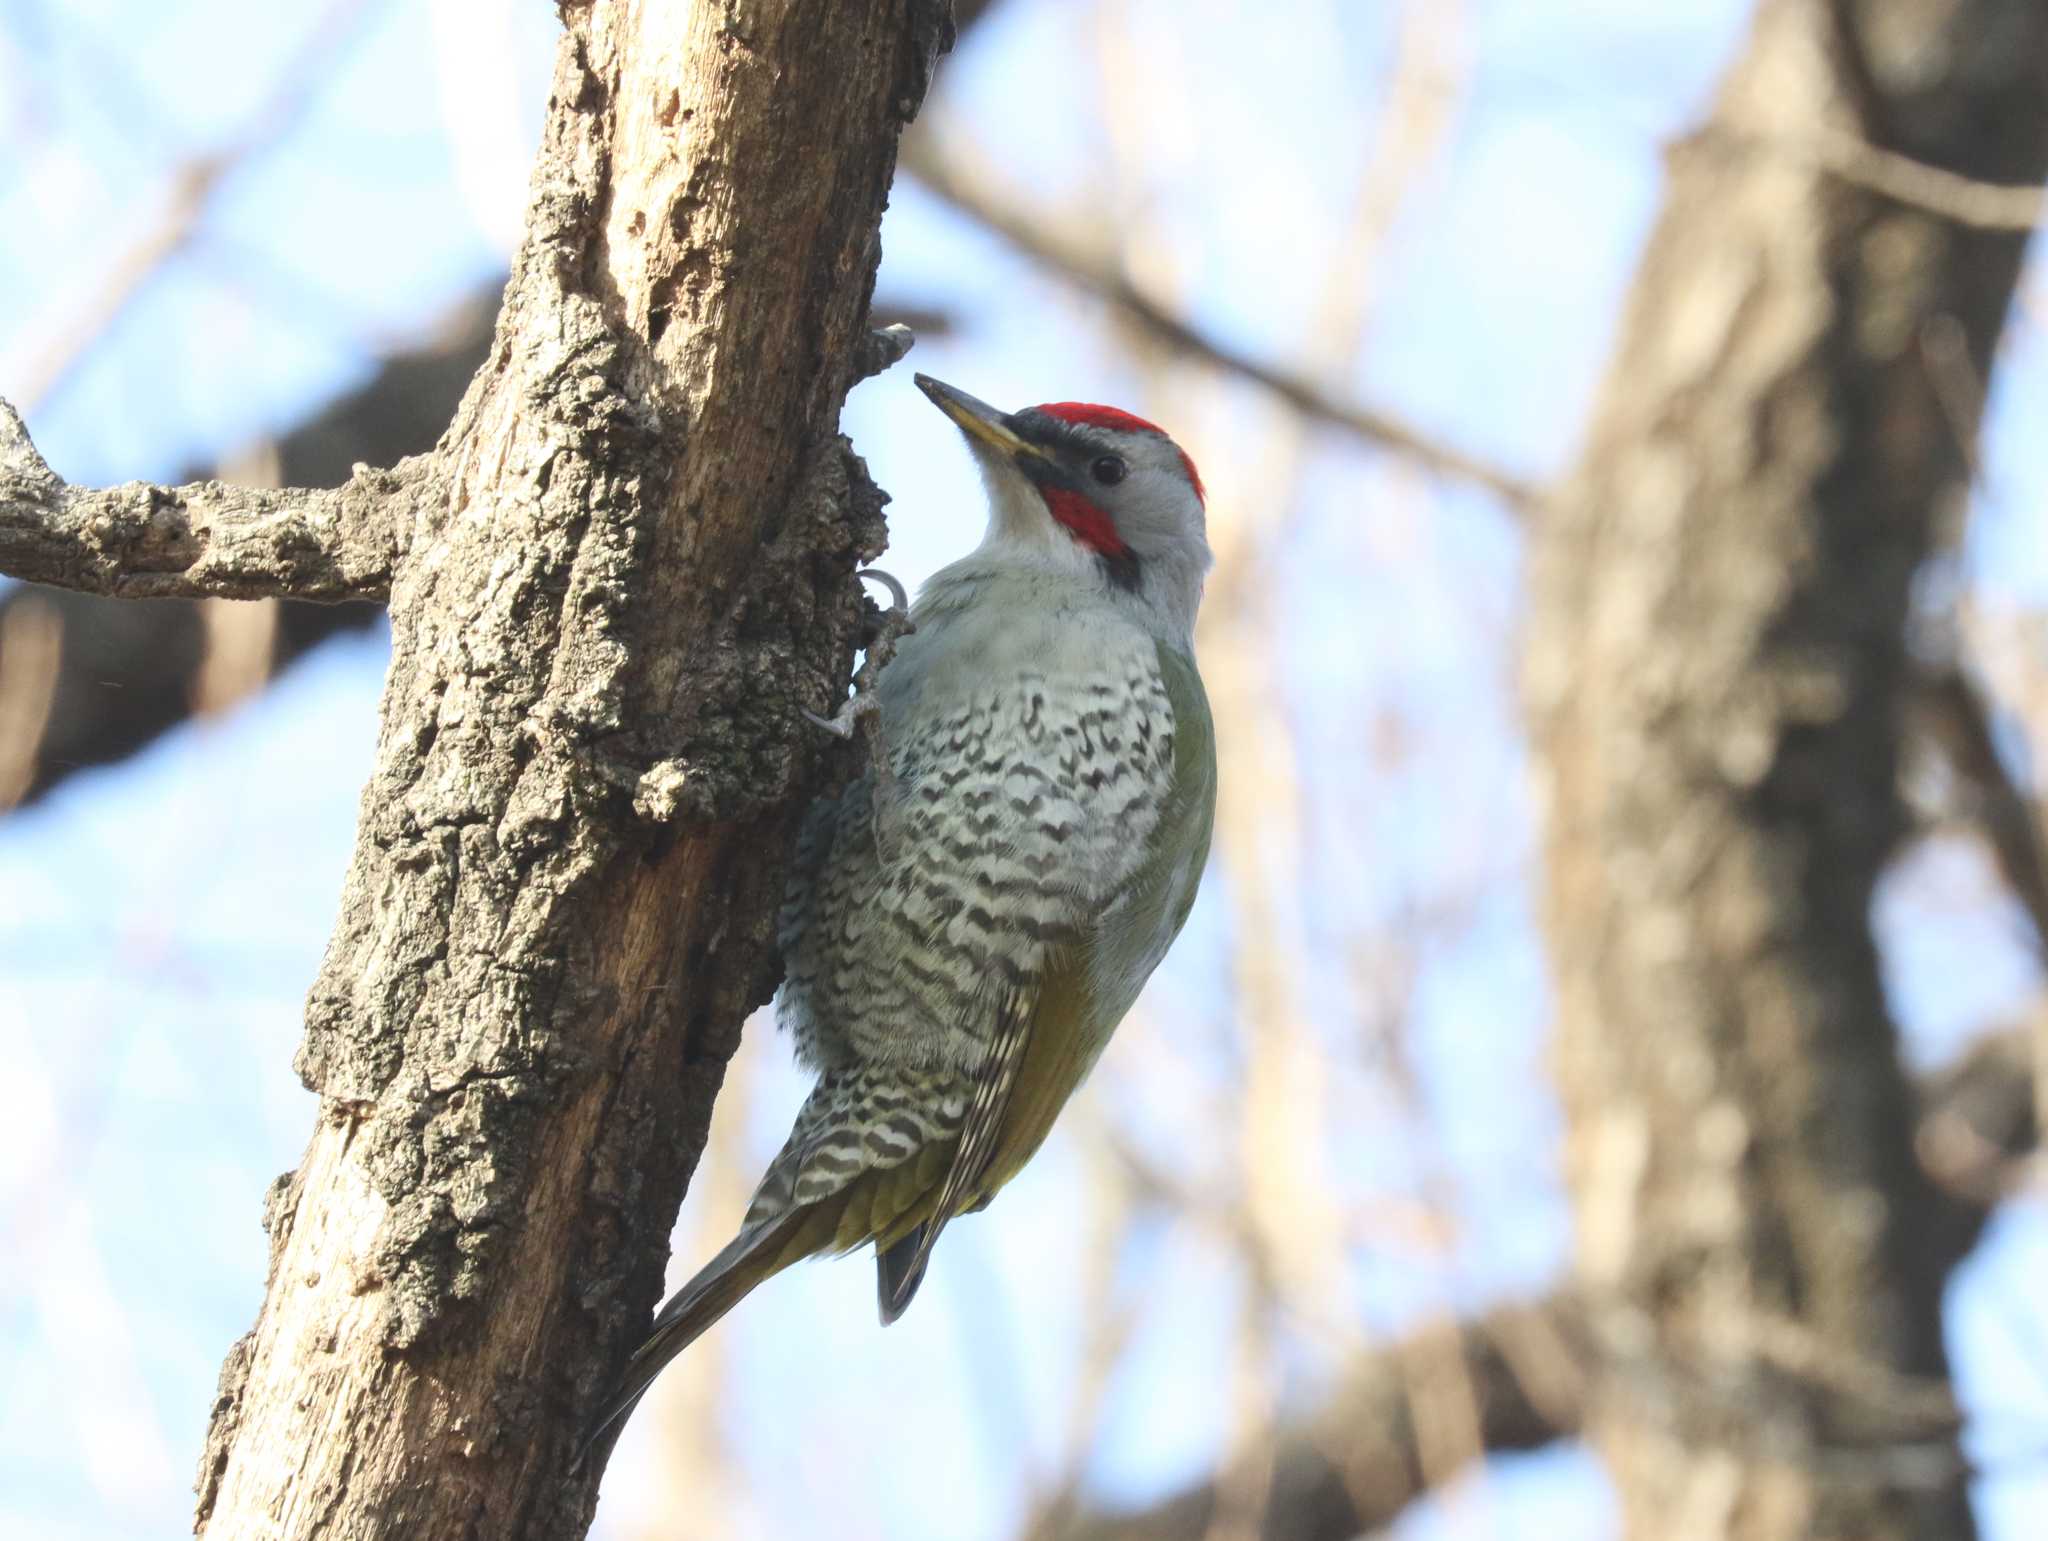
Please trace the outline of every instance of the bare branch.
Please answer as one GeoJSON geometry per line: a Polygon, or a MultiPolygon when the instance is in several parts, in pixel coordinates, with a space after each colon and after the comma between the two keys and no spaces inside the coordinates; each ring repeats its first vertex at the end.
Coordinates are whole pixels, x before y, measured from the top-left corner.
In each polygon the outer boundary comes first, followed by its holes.
{"type": "Polygon", "coordinates": [[[43,461],[14,407],[0,400],[0,573],[69,589],[120,598],[193,597],[381,600],[387,597],[403,511],[433,461],[427,457],[406,461],[388,472],[362,468],[341,489],[247,489],[210,481],[169,488],[134,482],[107,489],[70,488],[43,461]]]}
{"type": "Polygon", "coordinates": [[[801,812],[820,782],[820,748],[795,707],[827,701],[848,674],[865,609],[853,571],[884,544],[883,497],[834,429],[862,347],[894,147],[950,34],[948,5],[918,0],[878,17],[861,8],[743,0],[711,28],[683,2],[567,4],[527,220],[489,359],[420,479],[391,591],[393,649],[362,826],[295,1066],[322,1106],[298,1171],[272,1191],[267,1300],[224,1372],[200,1464],[197,1527],[203,1535],[578,1538],[589,1528],[598,1468],[571,1459],[659,1291],[669,1231],[744,1016],[775,982],[774,923],[801,812]]]}
{"type": "MultiPolygon", "coordinates": [[[[0,673],[7,671],[8,613],[31,601],[53,613],[61,631],[54,696],[39,742],[21,749],[32,758],[22,803],[32,802],[75,771],[124,758],[189,717],[206,651],[206,601],[164,600],[139,606],[87,593],[22,587],[0,595],[0,673]]],[[[499,304],[498,283],[478,289],[428,327],[420,344],[385,358],[369,381],[332,401],[276,439],[278,470],[269,477],[245,476],[231,466],[181,468],[177,480],[214,477],[236,483],[331,488],[346,483],[355,464],[389,465],[432,450],[487,350],[499,304]]],[[[332,636],[365,628],[382,615],[378,605],[283,601],[279,607],[270,670],[274,676],[332,636]]]]}
{"type": "MultiPolygon", "coordinates": [[[[1432,1319],[1410,1335],[1356,1356],[1323,1406],[1271,1433],[1273,1482],[1257,1533],[1274,1541],[1343,1541],[1384,1526],[1465,1467],[1463,1461],[1439,1465],[1435,1453],[1475,1456],[1533,1449],[1578,1434],[1591,1396],[1605,1379],[1638,1407],[1733,1442],[1766,1436],[1764,1421],[1748,1419],[1760,1387],[1726,1384],[1713,1363],[1642,1357],[1596,1332],[1587,1301],[1562,1293],[1538,1304],[1504,1307],[1462,1324],[1432,1319]],[[1473,1424],[1465,1436],[1430,1451],[1416,1403],[1453,1395],[1473,1424]]],[[[1942,1384],[1840,1354],[1784,1319],[1759,1316],[1748,1325],[1782,1392],[1826,1399],[1842,1418],[1831,1441],[1803,1452],[1806,1463],[1847,1475],[1863,1468],[1922,1461],[1934,1472],[1954,1451],[1927,1445],[1926,1429],[1945,1427],[1954,1415],[1942,1384]],[[1884,1427],[1868,1439],[1874,1411],[1884,1427]]],[[[1932,1176],[1973,1209],[2005,1198],[2011,1183],[1985,1178],[2027,1170],[2039,1138],[2031,1103],[2028,1029],[2023,1025],[1992,1037],[1917,1087],[1916,1150],[1932,1176]]],[[[1025,1530],[1028,1541],[1199,1541],[1216,1511],[1217,1484],[1204,1480],[1149,1507],[1124,1511],[1082,1510],[1067,1495],[1025,1530]]]]}
{"type": "MultiPolygon", "coordinates": [[[[1941,55],[1940,44],[1901,48],[1896,41],[1881,52],[1873,46],[1864,7],[1855,0],[1825,0],[1823,35],[1833,54],[1844,100],[1857,123],[1853,133],[1826,124],[1790,147],[1793,154],[1847,182],[1906,206],[1982,231],[2029,231],[2044,217],[2044,200],[2038,185],[2018,184],[1965,175],[1883,147],[1884,142],[1902,143],[1902,108],[1906,99],[1924,95],[1930,83],[1922,61],[1941,55]]],[[[1992,114],[1985,124],[1999,123],[2010,144],[2022,142],[2015,125],[1992,114]]],[[[1985,62],[1997,67],[1998,45],[1986,51],[1985,62]]],[[[2025,44],[2007,58],[2026,59],[2025,44]]],[[[1908,30],[1922,24],[1917,18],[1906,23],[1908,30]]]]}
{"type": "Polygon", "coordinates": [[[998,189],[991,176],[965,168],[956,155],[937,148],[944,131],[937,128],[905,137],[900,161],[928,190],[1070,282],[1112,304],[1167,345],[1258,384],[1307,417],[1344,430],[1409,457],[1434,471],[1485,487],[1518,513],[1533,504],[1539,494],[1531,482],[1434,438],[1388,414],[1334,398],[1313,380],[1257,359],[1203,333],[1138,288],[1112,257],[1051,210],[1033,207],[1006,189],[998,189]]]}
{"type": "Polygon", "coordinates": [[[2037,945],[2048,951],[2048,863],[2033,802],[2011,777],[1995,746],[1989,704],[1974,682],[1960,669],[1953,667],[1919,677],[1911,701],[1918,725],[1939,743],[1951,768],[1968,790],[1966,811],[1988,842],[2003,880],[2029,917],[2037,945]]]}
{"type": "MultiPolygon", "coordinates": [[[[1575,1306],[1556,1300],[1537,1307],[1509,1306],[1470,1323],[1431,1322],[1413,1342],[1397,1342],[1359,1357],[1320,1411],[1273,1436],[1270,1483],[1256,1534],[1275,1541],[1344,1541],[1390,1524],[1442,1476],[1425,1458],[1425,1436],[1417,1426],[1413,1363],[1419,1353],[1438,1363],[1446,1356],[1462,1364],[1481,1446],[1490,1451],[1531,1450],[1576,1433],[1584,1388],[1579,1376],[1529,1383],[1521,1367],[1536,1358],[1530,1344],[1559,1345],[1568,1364],[1583,1363],[1588,1351],[1575,1306]]],[[[1144,1510],[1057,1516],[1026,1531],[1030,1541],[1195,1541],[1207,1532],[1221,1495],[1217,1483],[1204,1480],[1144,1510]]]]}
{"type": "Polygon", "coordinates": [[[1914,211],[1931,214],[1972,229],[1993,232],[2028,232],[2040,223],[2048,206],[2048,196],[2037,186],[1994,182],[1962,175],[1883,148],[1853,134],[1820,129],[1803,138],[1736,133],[1728,124],[1704,124],[1690,139],[1695,144],[1713,142],[1729,148],[1816,169],[1844,183],[1878,195],[1914,211]]]}
{"type": "Polygon", "coordinates": [[[1930,1174],[1912,1138],[1915,1100],[1870,925],[1872,894],[1909,821],[1897,787],[1901,710],[1912,691],[1913,583],[1970,480],[1952,425],[1971,404],[1931,376],[1923,340],[1954,326],[1969,360],[1992,358],[2025,254],[2020,233],[1934,217],[1795,152],[1836,131],[1874,85],[1881,140],[1988,181],[2048,178],[2048,13],[2021,0],[1893,0],[1854,7],[1911,44],[1870,50],[1871,82],[1846,76],[1812,0],[1764,0],[1712,107],[1712,127],[1677,154],[1577,468],[1547,503],[1532,551],[1524,672],[1535,760],[1545,768],[1546,913],[1556,1005],[1554,1061],[1569,1127],[1580,1279],[1629,1298],[1651,1366],[1717,1353],[1755,1411],[1724,1420],[1766,1430],[1790,1460],[1642,1408],[1603,1387],[1587,1416],[1588,1437],[1615,1470],[1623,1530],[1654,1535],[1698,1491],[1702,1449],[1725,1450],[1717,1509],[1699,1536],[1968,1537],[1972,1524],[1953,1432],[1892,1427],[1880,1409],[1783,1388],[1765,1324],[1787,1316],[1822,1355],[1932,1387],[1949,1373],[1942,1312],[1946,1276],[1979,1237],[1985,1212],[1930,1174]]]}
{"type": "Polygon", "coordinates": [[[1912,208],[1976,229],[1995,231],[2029,231],[2041,222],[2048,201],[2039,187],[1989,182],[1965,176],[1893,152],[1846,134],[1824,134],[1808,145],[1789,146],[1788,153],[1806,156],[1835,177],[1912,208]]]}

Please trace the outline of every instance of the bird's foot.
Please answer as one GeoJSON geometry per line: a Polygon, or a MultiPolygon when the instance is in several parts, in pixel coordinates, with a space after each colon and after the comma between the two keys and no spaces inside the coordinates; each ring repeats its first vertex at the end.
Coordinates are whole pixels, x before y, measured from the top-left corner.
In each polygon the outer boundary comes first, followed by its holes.
{"type": "Polygon", "coordinates": [[[890,594],[892,601],[892,609],[885,613],[885,619],[900,616],[907,623],[910,607],[909,599],[904,585],[892,575],[883,570],[874,568],[865,568],[857,571],[855,575],[858,579],[875,581],[883,585],[890,594]]]}
{"type": "Polygon", "coordinates": [[[800,714],[815,726],[842,739],[850,739],[858,729],[866,740],[872,803],[872,827],[878,854],[886,867],[890,859],[897,819],[896,779],[884,739],[875,679],[894,653],[898,640],[912,630],[907,592],[901,582],[882,569],[861,569],[855,576],[881,584],[890,594],[893,608],[883,613],[854,680],[854,692],[829,719],[799,707],[800,714]]]}
{"type": "Polygon", "coordinates": [[[800,707],[799,714],[815,726],[842,739],[849,739],[863,720],[875,717],[879,712],[879,705],[871,695],[851,695],[838,712],[831,717],[825,717],[800,707]]]}
{"type": "Polygon", "coordinates": [[[878,855],[886,868],[891,859],[897,820],[896,781],[883,736],[879,704],[871,693],[853,694],[833,717],[827,718],[799,707],[800,714],[815,726],[842,739],[850,739],[857,729],[862,732],[867,744],[868,771],[871,787],[871,825],[878,855]]]}

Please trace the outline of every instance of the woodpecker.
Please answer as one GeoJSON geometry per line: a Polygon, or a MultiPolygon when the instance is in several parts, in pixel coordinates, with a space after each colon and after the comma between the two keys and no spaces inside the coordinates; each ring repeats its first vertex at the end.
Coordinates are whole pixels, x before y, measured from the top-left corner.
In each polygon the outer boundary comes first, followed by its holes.
{"type": "Polygon", "coordinates": [[[1216,786],[1212,723],[1191,640],[1208,565],[1204,488],[1191,459],[1157,426],[1115,408],[1061,401],[1007,414],[921,373],[915,383],[961,429],[985,480],[991,510],[981,545],[928,580],[912,610],[913,628],[877,681],[878,748],[892,774],[868,774],[809,810],[778,925],[786,971],[778,1018],[818,1080],[753,1198],[738,1235],[664,1306],[590,1434],[593,1441],[628,1412],[662,1368],[760,1282],[802,1258],[875,1244],[881,1320],[891,1323],[914,1297],[938,1236],[955,1216],[983,1208],[1032,1155],[1184,924],[1207,859],[1216,786]]]}

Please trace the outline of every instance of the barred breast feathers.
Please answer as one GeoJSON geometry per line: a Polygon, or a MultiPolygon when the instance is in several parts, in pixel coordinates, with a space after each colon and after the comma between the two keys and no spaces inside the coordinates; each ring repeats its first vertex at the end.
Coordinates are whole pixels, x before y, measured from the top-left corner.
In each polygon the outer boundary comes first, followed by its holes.
{"type": "Polygon", "coordinates": [[[970,574],[975,593],[957,603],[936,580],[918,606],[918,627],[882,677],[882,729],[897,785],[886,861],[874,840],[871,777],[814,808],[800,841],[798,869],[780,924],[787,972],[780,1012],[804,1059],[819,1067],[880,1063],[972,1071],[992,1038],[998,990],[1030,990],[1056,950],[1083,949],[1147,853],[1174,770],[1174,719],[1154,640],[1124,616],[1050,581],[1026,603],[983,604],[990,578],[970,574]]]}

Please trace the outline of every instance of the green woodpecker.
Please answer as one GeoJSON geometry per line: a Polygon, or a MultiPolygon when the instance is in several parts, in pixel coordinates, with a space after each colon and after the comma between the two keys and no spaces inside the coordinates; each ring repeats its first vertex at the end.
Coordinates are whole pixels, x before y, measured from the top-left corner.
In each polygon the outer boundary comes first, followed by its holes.
{"type": "Polygon", "coordinates": [[[1209,558],[1202,483],[1190,459],[1156,426],[1110,407],[1055,402],[1008,415],[922,374],[918,386],[963,432],[982,470],[992,509],[981,546],[928,581],[912,613],[914,629],[878,679],[879,747],[894,775],[864,777],[810,810],[778,927],[787,972],[778,1017],[819,1079],[752,1200],[738,1235],[662,1308],[592,1437],[627,1413],[663,1366],[761,1281],[802,1258],[876,1244],[881,1320],[893,1321],[911,1301],[944,1225],[986,1204],[1035,1152],[1185,921],[1207,860],[1216,773],[1210,713],[1192,654],[1192,634],[1209,558]]]}

